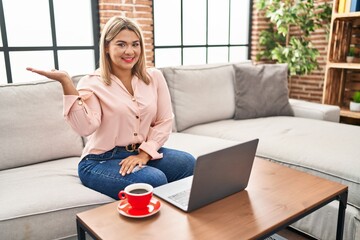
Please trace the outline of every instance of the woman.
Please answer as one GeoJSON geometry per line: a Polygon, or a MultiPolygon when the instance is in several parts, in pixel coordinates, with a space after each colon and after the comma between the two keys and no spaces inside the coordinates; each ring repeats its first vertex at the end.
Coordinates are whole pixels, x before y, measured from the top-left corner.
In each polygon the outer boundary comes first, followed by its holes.
{"type": "Polygon", "coordinates": [[[144,43],[140,28],[132,20],[122,17],[112,17],[104,27],[100,41],[100,68],[93,73],[82,78],[79,82],[76,89],[70,77],[66,72],[57,70],[45,71],[29,68],[28,70],[60,82],[63,88],[64,96],[64,112],[65,118],[76,132],[83,136],[88,136],[88,140],[82,154],[78,169],[79,177],[84,185],[111,197],[117,199],[119,191],[131,183],[144,182],[150,184],[154,187],[192,175],[195,161],[194,157],[187,153],[162,147],[171,132],[173,116],[169,92],[164,78],[160,71],[155,69],[146,69],[144,43]]]}

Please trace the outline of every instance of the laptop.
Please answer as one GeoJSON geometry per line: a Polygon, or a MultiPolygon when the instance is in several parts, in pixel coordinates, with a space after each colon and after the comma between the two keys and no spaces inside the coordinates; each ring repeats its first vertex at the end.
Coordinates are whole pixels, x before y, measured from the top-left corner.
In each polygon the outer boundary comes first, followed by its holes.
{"type": "Polygon", "coordinates": [[[250,141],[204,155],[198,157],[195,164],[194,175],[189,177],[185,178],[154,188],[154,195],[164,200],[186,212],[190,212],[211,203],[243,190],[247,187],[259,139],[255,139],[250,141]]]}

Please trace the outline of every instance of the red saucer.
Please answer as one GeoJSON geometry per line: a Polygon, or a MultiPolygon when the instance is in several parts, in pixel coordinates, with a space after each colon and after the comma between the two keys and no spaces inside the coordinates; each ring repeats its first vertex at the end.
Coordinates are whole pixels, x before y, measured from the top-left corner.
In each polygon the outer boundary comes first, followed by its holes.
{"type": "Polygon", "coordinates": [[[146,209],[133,209],[129,203],[128,203],[127,199],[123,200],[120,201],[117,207],[118,212],[122,215],[127,217],[136,218],[142,218],[147,217],[153,215],[159,211],[161,207],[160,200],[159,202],[156,198],[152,198],[149,205],[148,205],[146,209]]]}

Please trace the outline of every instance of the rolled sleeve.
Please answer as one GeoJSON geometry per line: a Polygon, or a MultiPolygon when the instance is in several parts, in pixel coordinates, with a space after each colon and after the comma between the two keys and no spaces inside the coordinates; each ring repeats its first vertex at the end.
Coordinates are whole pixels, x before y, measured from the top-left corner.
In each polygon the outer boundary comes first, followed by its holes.
{"type": "Polygon", "coordinates": [[[64,95],[63,98],[63,113],[64,117],[68,116],[70,109],[75,110],[81,110],[82,108],[81,106],[74,104],[77,99],[78,101],[79,96],[75,95],[64,95]]]}
{"type": "Polygon", "coordinates": [[[158,149],[161,147],[156,143],[158,142],[152,141],[146,141],[148,142],[144,142],[140,145],[139,149],[145,152],[151,156],[151,160],[155,160],[160,159],[163,157],[163,154],[158,152],[158,149]]]}
{"type": "Polygon", "coordinates": [[[91,134],[99,127],[101,120],[101,108],[99,103],[95,95],[91,92],[80,92],[80,96],[72,95],[63,95],[64,113],[64,118],[77,133],[82,136],[87,136],[91,134]]]}

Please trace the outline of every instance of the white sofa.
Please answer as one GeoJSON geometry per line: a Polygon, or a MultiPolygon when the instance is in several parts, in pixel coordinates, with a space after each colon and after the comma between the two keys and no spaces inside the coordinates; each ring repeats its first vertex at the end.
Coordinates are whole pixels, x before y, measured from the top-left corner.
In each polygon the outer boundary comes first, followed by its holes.
{"type": "MultiPolygon", "coordinates": [[[[346,213],[344,240],[360,239],[360,149],[359,145],[360,127],[351,125],[339,124],[339,111],[338,107],[290,99],[290,106],[295,116],[272,116],[235,120],[234,116],[239,116],[236,85],[237,77],[234,66],[239,64],[227,64],[165,68],[161,69],[168,83],[173,105],[175,117],[174,127],[166,146],[187,151],[196,156],[254,138],[260,138],[257,155],[278,163],[345,184],[349,187],[349,195],[346,213]]],[[[0,86],[0,151],[2,158],[0,162],[0,239],[61,239],[74,238],[76,231],[75,217],[77,213],[115,200],[82,186],[77,174],[77,165],[85,140],[78,135],[64,122],[62,114],[62,90],[58,83],[46,80],[35,82],[0,86]]],[[[338,202],[333,202],[294,224],[294,227],[315,237],[328,240],[335,239],[338,202]]],[[[75,82],[82,76],[76,76],[75,82]]],[[[260,98],[254,95],[255,100],[260,98]]]]}

